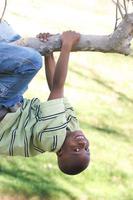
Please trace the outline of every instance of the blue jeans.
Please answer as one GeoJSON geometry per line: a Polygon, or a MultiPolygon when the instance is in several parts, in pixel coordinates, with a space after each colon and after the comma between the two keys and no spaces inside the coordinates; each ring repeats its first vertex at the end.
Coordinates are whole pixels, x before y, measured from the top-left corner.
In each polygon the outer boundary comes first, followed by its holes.
{"type": "Polygon", "coordinates": [[[42,64],[42,58],[40,54],[36,51],[30,48],[26,47],[22,47],[8,43],[4,41],[1,41],[0,44],[0,107],[4,106],[5,107],[11,107],[15,105],[16,103],[24,101],[23,100],[23,94],[27,88],[29,83],[39,70],[41,68],[42,64]]]}

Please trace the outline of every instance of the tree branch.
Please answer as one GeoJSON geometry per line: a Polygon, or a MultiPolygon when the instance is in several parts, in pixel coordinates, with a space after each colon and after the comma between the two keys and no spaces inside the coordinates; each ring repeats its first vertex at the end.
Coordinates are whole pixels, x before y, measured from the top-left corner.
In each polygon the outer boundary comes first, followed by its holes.
{"type": "Polygon", "coordinates": [[[126,16],[127,14],[127,7],[126,0],[123,0],[124,8],[126,16]]]}
{"type": "Polygon", "coordinates": [[[116,4],[116,8],[115,19],[116,17],[115,22],[115,26],[114,30],[118,29],[117,28],[118,20],[119,20],[118,15],[118,8],[116,4]]]}
{"type": "MultiPolygon", "coordinates": [[[[114,52],[123,54],[127,55],[131,53],[130,44],[131,41],[133,37],[133,13],[129,14],[127,14],[119,25],[113,33],[109,35],[81,35],[80,41],[79,42],[72,51],[91,51],[110,52],[114,52]]],[[[29,47],[33,48],[40,52],[43,55],[49,54],[51,52],[56,51],[60,51],[61,45],[60,33],[53,36],[52,37],[51,36],[47,42],[42,42],[38,40],[40,39],[34,38],[25,38],[21,39],[16,42],[12,42],[18,45],[29,47]]]]}
{"type": "Polygon", "coordinates": [[[118,7],[120,14],[123,20],[124,16],[124,15],[122,11],[122,7],[124,9],[123,5],[119,2],[119,0],[117,0],[117,2],[114,1],[116,0],[112,0],[113,3],[118,7]]]}

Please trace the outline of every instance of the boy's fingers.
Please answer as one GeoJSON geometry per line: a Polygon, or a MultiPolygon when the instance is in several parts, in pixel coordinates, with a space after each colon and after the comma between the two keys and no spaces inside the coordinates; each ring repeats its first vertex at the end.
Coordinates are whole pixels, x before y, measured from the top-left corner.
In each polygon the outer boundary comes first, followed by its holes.
{"type": "Polygon", "coordinates": [[[45,42],[48,41],[48,38],[53,35],[51,34],[47,32],[48,33],[39,33],[36,37],[40,39],[40,40],[45,42]]]}
{"type": "Polygon", "coordinates": [[[37,34],[36,37],[39,38],[39,34],[37,34]]]}
{"type": "Polygon", "coordinates": [[[37,35],[35,36],[40,39],[40,38],[44,37],[42,35],[42,33],[40,33],[37,35]]]}
{"type": "Polygon", "coordinates": [[[37,39],[38,38],[42,41],[47,41],[47,37],[45,33],[40,33],[37,35],[37,39]]]}

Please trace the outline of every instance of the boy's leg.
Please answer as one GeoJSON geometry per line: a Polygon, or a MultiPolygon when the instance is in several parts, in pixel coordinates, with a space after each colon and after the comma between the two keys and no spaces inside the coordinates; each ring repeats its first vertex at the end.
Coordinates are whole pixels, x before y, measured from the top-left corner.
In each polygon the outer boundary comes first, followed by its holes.
{"type": "Polygon", "coordinates": [[[42,59],[40,54],[31,48],[21,47],[3,42],[1,43],[0,44],[0,106],[10,107],[21,101],[22,101],[22,96],[24,92],[27,88],[29,83],[39,70],[41,68],[42,64],[42,59]]]}

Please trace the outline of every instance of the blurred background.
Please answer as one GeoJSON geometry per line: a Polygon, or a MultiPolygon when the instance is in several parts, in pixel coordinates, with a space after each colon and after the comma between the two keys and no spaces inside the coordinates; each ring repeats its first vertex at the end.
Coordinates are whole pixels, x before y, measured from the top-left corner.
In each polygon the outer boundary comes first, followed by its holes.
{"type": "MultiPolygon", "coordinates": [[[[73,176],[68,176],[61,173],[58,169],[56,161],[56,156],[52,153],[48,153],[32,158],[27,159],[19,157],[14,158],[8,157],[0,157],[0,199],[33,200],[127,200],[133,200],[133,116],[132,112],[133,108],[133,57],[112,53],[90,52],[77,52],[71,54],[69,65],[69,71],[66,83],[66,88],[65,93],[75,109],[78,117],[80,121],[80,125],[90,142],[91,158],[91,162],[89,168],[79,175],[73,176]]],[[[16,31],[24,37],[34,36],[40,32],[60,33],[65,30],[75,30],[83,34],[93,34],[97,35],[112,34],[115,23],[115,7],[111,0],[79,0],[75,1],[67,0],[51,0],[47,1],[39,0],[9,0],[4,18],[13,26],[16,31]]],[[[49,92],[46,82],[44,69],[43,67],[31,83],[25,97],[29,98],[38,97],[43,101],[47,100],[49,92]]],[[[0,0],[0,14],[4,5],[4,0],[0,0]]],[[[58,58],[59,53],[55,53],[55,58],[58,58]]]]}

